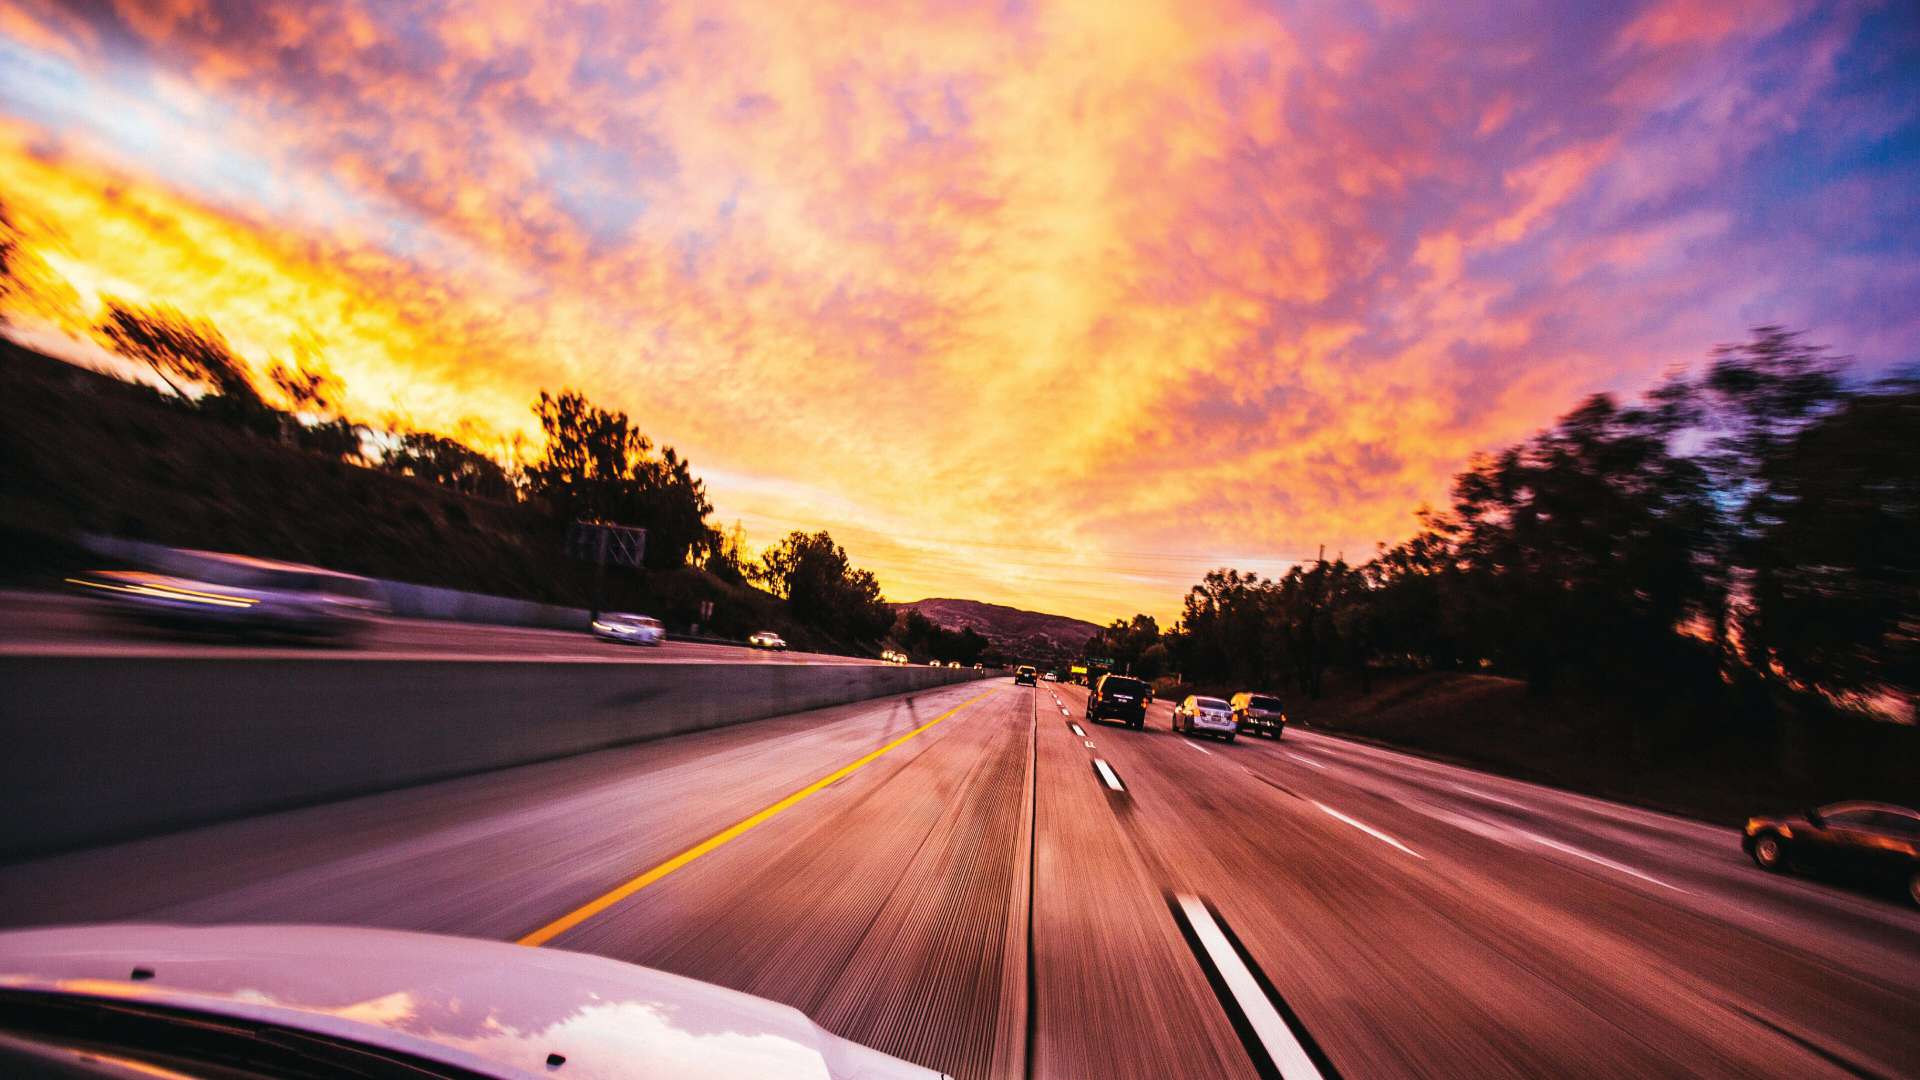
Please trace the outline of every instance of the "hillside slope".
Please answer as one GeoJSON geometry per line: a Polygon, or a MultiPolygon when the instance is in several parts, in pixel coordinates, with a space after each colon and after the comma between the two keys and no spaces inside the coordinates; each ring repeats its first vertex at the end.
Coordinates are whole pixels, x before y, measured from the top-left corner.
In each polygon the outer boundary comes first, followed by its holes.
{"type": "Polygon", "coordinates": [[[1353,735],[1555,787],[1641,804],[1732,825],[1755,813],[1856,798],[1878,799],[1911,805],[1920,799],[1920,729],[1841,716],[1807,717],[1782,712],[1767,728],[1742,728],[1728,718],[1702,715],[1677,704],[1656,700],[1626,700],[1589,694],[1531,695],[1522,681],[1488,675],[1439,672],[1377,672],[1366,687],[1348,673],[1330,674],[1322,700],[1287,694],[1288,715],[1311,728],[1353,735]]]}
{"type": "MultiPolygon", "coordinates": [[[[0,565],[0,583],[43,588],[94,562],[73,539],[82,532],[312,563],[371,576],[572,606],[590,602],[592,574],[588,564],[565,557],[558,529],[530,505],[471,497],[427,482],[328,459],[226,426],[171,404],[152,391],[72,366],[0,339],[0,506],[0,543],[10,554],[0,565]]],[[[779,599],[752,587],[724,582],[696,568],[640,573],[616,569],[607,576],[608,607],[655,613],[677,629],[699,619],[702,601],[715,603],[704,631],[739,638],[755,630],[774,629],[798,647],[824,652],[835,644],[791,620],[779,599]]]]}
{"type": "Polygon", "coordinates": [[[897,611],[915,611],[945,629],[957,630],[969,627],[1009,654],[1061,657],[1078,656],[1087,639],[1102,628],[1083,620],[978,601],[948,598],[931,598],[892,606],[897,611]]]}

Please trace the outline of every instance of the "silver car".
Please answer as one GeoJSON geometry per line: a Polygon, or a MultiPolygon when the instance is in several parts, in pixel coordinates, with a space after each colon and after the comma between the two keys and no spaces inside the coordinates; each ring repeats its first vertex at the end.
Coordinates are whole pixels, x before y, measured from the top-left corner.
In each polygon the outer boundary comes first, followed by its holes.
{"type": "Polygon", "coordinates": [[[1200,734],[1217,736],[1229,742],[1234,740],[1237,727],[1229,702],[1219,698],[1195,695],[1189,695],[1173,709],[1172,730],[1189,735],[1200,734]]]}
{"type": "Polygon", "coordinates": [[[136,570],[101,570],[70,577],[67,582],[119,617],[161,629],[222,633],[244,636],[275,635],[323,639],[349,638],[386,610],[380,584],[369,579],[322,568],[234,555],[195,553],[197,568],[193,577],[136,570]]]}
{"type": "Polygon", "coordinates": [[[794,1008],[683,977],[596,956],[496,942],[383,930],[287,925],[193,927],[127,924],[0,932],[0,995],[6,1003],[6,1039],[0,1043],[0,1074],[24,1076],[245,1075],[730,1078],[801,1076],[873,1080],[938,1080],[940,1074],[835,1036],[794,1008]]]}
{"type": "Polygon", "coordinates": [[[660,620],[646,615],[618,612],[602,612],[598,618],[592,621],[591,629],[594,636],[617,643],[659,646],[664,643],[666,632],[660,620]]]}

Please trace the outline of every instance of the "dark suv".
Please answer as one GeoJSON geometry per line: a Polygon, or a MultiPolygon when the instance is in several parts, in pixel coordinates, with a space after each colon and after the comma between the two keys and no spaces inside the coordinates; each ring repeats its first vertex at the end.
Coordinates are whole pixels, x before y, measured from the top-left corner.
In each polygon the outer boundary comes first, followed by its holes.
{"type": "Polygon", "coordinates": [[[1090,721],[1119,720],[1136,729],[1144,728],[1146,705],[1151,692],[1147,684],[1139,679],[1122,675],[1109,674],[1100,677],[1091,692],[1086,709],[1086,716],[1090,721]]]}
{"type": "Polygon", "coordinates": [[[1282,704],[1276,696],[1255,692],[1240,692],[1231,698],[1231,708],[1238,732],[1244,734],[1264,734],[1279,740],[1284,730],[1286,719],[1282,704]]]}
{"type": "Polygon", "coordinates": [[[1037,686],[1038,677],[1036,669],[1030,665],[1021,665],[1016,670],[1014,680],[1016,685],[1037,686]]]}

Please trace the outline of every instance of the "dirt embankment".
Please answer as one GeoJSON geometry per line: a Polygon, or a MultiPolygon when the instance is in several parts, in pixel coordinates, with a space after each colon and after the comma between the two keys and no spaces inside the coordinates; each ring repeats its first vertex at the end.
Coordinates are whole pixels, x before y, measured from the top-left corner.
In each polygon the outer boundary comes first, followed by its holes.
{"type": "Polygon", "coordinates": [[[1681,708],[1659,701],[1637,701],[1574,695],[1535,696],[1519,680],[1476,674],[1421,672],[1376,674],[1365,688],[1353,677],[1331,677],[1322,700],[1289,699],[1289,715],[1315,729],[1351,735],[1512,776],[1730,824],[1761,811],[1787,809],[1849,798],[1869,798],[1920,806],[1920,729],[1832,715],[1817,717],[1778,712],[1765,719],[1681,708]]]}

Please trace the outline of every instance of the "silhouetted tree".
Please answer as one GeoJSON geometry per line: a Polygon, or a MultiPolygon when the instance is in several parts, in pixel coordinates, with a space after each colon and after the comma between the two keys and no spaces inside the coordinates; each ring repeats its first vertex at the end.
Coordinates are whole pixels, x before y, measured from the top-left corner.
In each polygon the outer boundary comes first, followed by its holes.
{"type": "Polygon", "coordinates": [[[1759,478],[1768,503],[1760,548],[1765,558],[1752,576],[1746,616],[1741,623],[1744,645],[1762,672],[1841,695],[1868,696],[1893,692],[1913,702],[1920,693],[1920,383],[1908,378],[1854,398],[1800,430],[1772,453],[1759,478]]]}
{"type": "Polygon", "coordinates": [[[1163,647],[1155,657],[1161,666],[1150,671],[1146,670],[1146,653],[1160,644],[1161,634],[1156,620],[1151,615],[1137,614],[1130,619],[1117,619],[1089,639],[1084,648],[1087,656],[1113,659],[1115,671],[1128,672],[1150,678],[1160,675],[1165,662],[1166,651],[1163,647]]]}
{"type": "Polygon", "coordinates": [[[1465,603],[1483,654],[1525,673],[1536,689],[1546,690],[1564,674],[1605,672],[1607,677],[1663,680],[1674,675],[1679,625],[1710,607],[1710,581],[1701,557],[1711,550],[1718,515],[1706,474],[1699,464],[1669,452],[1672,416],[1664,410],[1622,409],[1607,395],[1597,395],[1540,436],[1493,458],[1457,478],[1452,516],[1456,562],[1467,579],[1454,601],[1465,603]]]}
{"type": "Polygon", "coordinates": [[[494,499],[509,499],[515,492],[507,473],[498,463],[455,440],[424,432],[407,432],[399,436],[398,444],[381,457],[379,466],[383,471],[419,478],[471,495],[494,499]]]}
{"type": "Polygon", "coordinates": [[[16,276],[22,249],[20,231],[4,203],[0,201],[0,299],[4,299],[19,288],[16,276]]]}
{"type": "Polygon", "coordinates": [[[163,306],[143,309],[109,297],[105,316],[95,329],[106,344],[125,357],[146,363],[179,397],[188,397],[177,381],[199,385],[212,394],[246,405],[264,406],[243,361],[232,350],[223,334],[209,322],[187,318],[176,310],[163,306]]]}
{"type": "Polygon", "coordinates": [[[711,541],[706,545],[702,564],[707,571],[724,580],[735,582],[744,581],[750,556],[746,553],[746,533],[740,522],[736,521],[732,527],[726,530],[714,530],[711,541]]]}
{"type": "Polygon", "coordinates": [[[1770,537],[1784,508],[1771,478],[1795,444],[1799,432],[1836,408],[1845,397],[1841,373],[1844,362],[1823,347],[1808,345],[1801,334],[1770,325],[1756,328],[1747,342],[1717,347],[1707,373],[1694,392],[1702,400],[1701,421],[1712,436],[1700,462],[1712,477],[1728,522],[1724,548],[1715,555],[1725,577],[1721,607],[1715,614],[1715,638],[1726,652],[1738,649],[1748,671],[1764,674],[1773,643],[1767,639],[1771,625],[1753,604],[1753,597],[1774,593],[1773,575],[1784,569],[1770,537]]]}
{"type": "Polygon", "coordinates": [[[274,363],[268,372],[269,380],[285,399],[292,411],[324,419],[338,416],[343,403],[345,390],[341,381],[329,372],[274,363]]]}
{"type": "Polygon", "coordinates": [[[543,456],[525,470],[531,493],[545,501],[562,521],[595,520],[647,527],[647,565],[662,568],[680,566],[715,542],[715,534],[706,520],[712,509],[702,481],[692,475],[689,465],[669,446],[654,456],[652,443],[624,413],[596,407],[577,391],[564,391],[556,396],[543,391],[534,407],[546,437],[543,456]]]}
{"type": "Polygon", "coordinates": [[[797,620],[849,642],[877,642],[893,623],[895,617],[885,603],[873,573],[852,567],[845,552],[825,531],[809,534],[796,530],[776,546],[767,550],[751,575],[776,595],[785,599],[797,620]]]}

